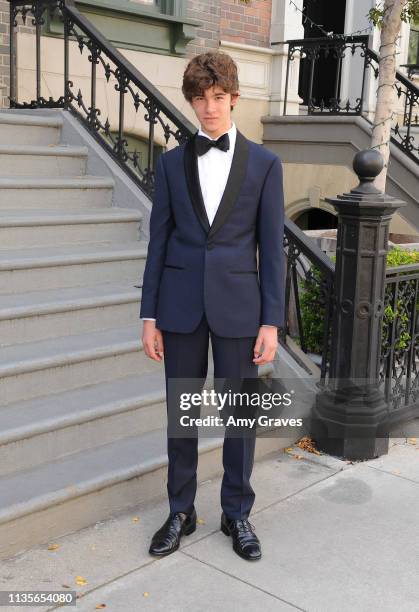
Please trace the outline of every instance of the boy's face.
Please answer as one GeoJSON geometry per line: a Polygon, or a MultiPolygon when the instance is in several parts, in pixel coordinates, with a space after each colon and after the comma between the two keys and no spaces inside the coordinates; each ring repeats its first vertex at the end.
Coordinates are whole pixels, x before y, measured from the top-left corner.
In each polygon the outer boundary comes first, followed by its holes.
{"type": "Polygon", "coordinates": [[[212,138],[216,138],[231,128],[231,111],[230,107],[236,104],[239,97],[239,93],[235,94],[226,93],[220,86],[214,85],[204,91],[202,96],[193,96],[191,105],[204,131],[212,138]]]}

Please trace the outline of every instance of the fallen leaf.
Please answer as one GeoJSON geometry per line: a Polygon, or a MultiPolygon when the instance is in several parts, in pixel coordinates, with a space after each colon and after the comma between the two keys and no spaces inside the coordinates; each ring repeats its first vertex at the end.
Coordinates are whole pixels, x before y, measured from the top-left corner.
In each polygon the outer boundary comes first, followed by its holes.
{"type": "Polygon", "coordinates": [[[66,584],[65,584],[60,585],[64,588],[71,588],[71,586],[66,584]]]}
{"type": "Polygon", "coordinates": [[[311,437],[307,436],[303,436],[297,443],[296,441],[296,446],[297,446],[303,450],[317,455],[321,455],[321,452],[317,450],[315,446],[315,442],[311,437]]]}
{"type": "Polygon", "coordinates": [[[143,595],[144,597],[148,597],[149,596],[149,592],[144,592],[143,595]]]}
{"type": "Polygon", "coordinates": [[[134,517],[133,517],[132,521],[135,522],[139,522],[139,520],[140,520],[138,516],[134,517]]]}
{"type": "Polygon", "coordinates": [[[204,520],[201,518],[197,518],[197,523],[201,525],[205,524],[205,520],[204,520]]]}
{"type": "Polygon", "coordinates": [[[417,439],[415,438],[409,438],[408,441],[409,444],[416,445],[417,441],[417,439]]]}
{"type": "Polygon", "coordinates": [[[57,544],[52,544],[48,546],[48,550],[57,550],[59,547],[59,545],[57,544]]]}
{"type": "Polygon", "coordinates": [[[101,604],[97,604],[95,607],[95,609],[102,609],[106,607],[106,604],[104,603],[99,603],[101,604]]]}
{"type": "Polygon", "coordinates": [[[80,585],[84,585],[87,584],[87,580],[81,576],[76,576],[75,580],[76,584],[80,585]]]}
{"type": "Polygon", "coordinates": [[[293,448],[289,447],[289,448],[284,449],[284,452],[291,453],[289,452],[293,452],[293,448]]]}

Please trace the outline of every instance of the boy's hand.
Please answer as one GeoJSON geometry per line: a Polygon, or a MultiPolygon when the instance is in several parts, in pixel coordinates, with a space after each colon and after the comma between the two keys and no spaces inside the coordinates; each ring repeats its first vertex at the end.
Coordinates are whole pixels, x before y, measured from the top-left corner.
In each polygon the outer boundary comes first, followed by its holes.
{"type": "Polygon", "coordinates": [[[149,320],[145,320],[143,323],[143,332],[142,339],[144,350],[147,356],[161,363],[163,356],[163,339],[161,331],[158,328],[157,330],[155,321],[149,320]]]}
{"type": "Polygon", "coordinates": [[[254,347],[254,355],[253,362],[258,365],[262,365],[273,360],[278,346],[278,331],[277,327],[267,327],[261,326],[254,347]],[[263,346],[263,352],[262,349],[262,344],[263,346]]]}

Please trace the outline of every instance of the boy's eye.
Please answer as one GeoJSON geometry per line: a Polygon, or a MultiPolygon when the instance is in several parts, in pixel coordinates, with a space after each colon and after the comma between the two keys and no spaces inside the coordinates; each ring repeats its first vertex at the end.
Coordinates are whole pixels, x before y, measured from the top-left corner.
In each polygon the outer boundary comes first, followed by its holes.
{"type": "MultiPolygon", "coordinates": [[[[224,96],[223,95],[220,95],[216,96],[217,101],[218,100],[220,100],[224,99],[224,96]]],[[[203,98],[202,96],[195,96],[195,99],[200,100],[204,99],[203,98]]]]}

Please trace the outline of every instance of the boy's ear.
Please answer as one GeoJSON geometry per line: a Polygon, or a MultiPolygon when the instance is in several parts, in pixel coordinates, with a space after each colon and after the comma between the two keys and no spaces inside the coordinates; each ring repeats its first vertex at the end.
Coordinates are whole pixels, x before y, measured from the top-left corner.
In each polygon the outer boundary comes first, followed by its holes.
{"type": "Polygon", "coordinates": [[[240,96],[240,92],[238,91],[237,93],[231,94],[231,102],[233,105],[237,103],[238,101],[240,96]]]}

